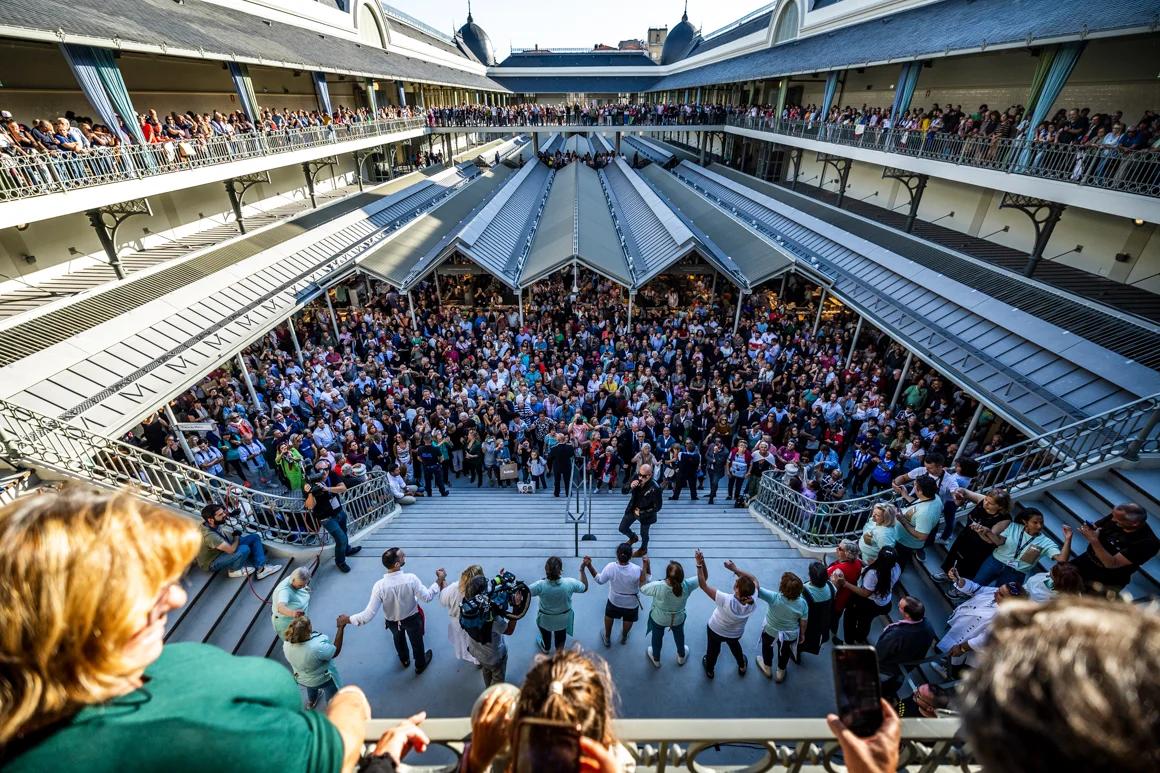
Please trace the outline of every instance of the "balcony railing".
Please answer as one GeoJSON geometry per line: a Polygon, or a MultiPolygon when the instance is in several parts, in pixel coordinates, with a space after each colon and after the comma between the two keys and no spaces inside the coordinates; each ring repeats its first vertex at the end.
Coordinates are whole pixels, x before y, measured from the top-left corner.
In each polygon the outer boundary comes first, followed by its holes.
{"type": "MultiPolygon", "coordinates": [[[[1154,455],[1160,452],[1160,394],[1156,394],[979,457],[980,470],[971,486],[976,490],[1003,487],[1014,493],[1099,469],[1120,461],[1134,461],[1142,454],[1154,455]]],[[[784,473],[769,470],[761,479],[757,496],[751,503],[755,511],[804,547],[831,551],[842,539],[858,539],[874,505],[898,499],[891,488],[868,496],[829,502],[815,500],[790,487],[784,473]]]]}
{"type": "Polygon", "coordinates": [[[113,148],[93,148],[83,153],[54,152],[14,156],[0,154],[0,201],[18,199],[201,168],[247,159],[329,146],[348,141],[420,128],[426,125],[424,118],[406,118],[288,129],[279,132],[238,134],[199,140],[176,140],[142,145],[126,144],[113,148]]]}
{"type": "MultiPolygon", "coordinates": [[[[767,771],[844,770],[839,748],[823,719],[621,719],[614,722],[612,732],[635,762],[637,772],[692,771],[712,772],[722,770],[763,773],[767,771]]],[[[928,773],[938,770],[978,770],[978,765],[957,734],[961,724],[956,717],[933,719],[903,719],[899,769],[928,773]]],[[[471,734],[470,720],[466,718],[427,719],[422,726],[432,743],[427,752],[406,758],[412,770],[455,772],[471,734]]],[[[398,724],[396,720],[371,720],[366,727],[366,743],[372,747],[384,731],[398,724]]]]}
{"type": "MultiPolygon", "coordinates": [[[[264,542],[297,547],[320,547],[329,543],[329,535],[306,509],[301,496],[283,496],[254,490],[119,440],[114,440],[67,423],[0,400],[0,456],[13,465],[50,470],[80,480],[111,488],[129,487],[136,495],[195,515],[207,503],[226,503],[237,525],[260,534],[264,542]]],[[[371,472],[366,479],[340,496],[352,534],[392,514],[396,507],[384,472],[371,472]]]]}
{"type": "Polygon", "coordinates": [[[1042,142],[1027,139],[973,136],[961,137],[951,134],[821,122],[776,120],[762,117],[730,116],[728,125],[778,134],[998,171],[1153,197],[1160,196],[1160,154],[1154,151],[1124,152],[1114,146],[1087,146],[1042,142]]]}

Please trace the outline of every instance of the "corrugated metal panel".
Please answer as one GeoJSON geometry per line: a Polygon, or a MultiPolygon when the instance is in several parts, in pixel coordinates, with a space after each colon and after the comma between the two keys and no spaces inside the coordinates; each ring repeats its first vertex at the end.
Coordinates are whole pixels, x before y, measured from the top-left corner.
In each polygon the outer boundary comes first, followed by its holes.
{"type": "Polygon", "coordinates": [[[462,241],[461,252],[510,285],[515,285],[519,276],[520,261],[529,247],[536,221],[541,213],[555,172],[539,161],[533,161],[526,165],[489,201],[464,229],[460,237],[462,241]]]}
{"type": "Polygon", "coordinates": [[[644,183],[635,178],[635,172],[618,157],[613,163],[600,170],[612,199],[613,211],[622,234],[626,240],[632,260],[632,270],[635,286],[641,285],[693,249],[694,239],[692,234],[644,183]]]}

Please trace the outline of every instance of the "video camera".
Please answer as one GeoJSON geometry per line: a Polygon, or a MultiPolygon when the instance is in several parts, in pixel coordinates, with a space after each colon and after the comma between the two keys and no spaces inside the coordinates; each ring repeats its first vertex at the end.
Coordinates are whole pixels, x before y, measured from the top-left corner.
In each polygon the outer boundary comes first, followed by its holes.
{"type": "Polygon", "coordinates": [[[488,590],[469,598],[465,598],[461,604],[459,618],[461,625],[470,636],[478,641],[484,641],[490,636],[489,625],[498,618],[509,620],[518,620],[524,617],[530,608],[531,594],[527,585],[517,579],[513,573],[501,570],[496,576],[488,581],[488,590]]]}

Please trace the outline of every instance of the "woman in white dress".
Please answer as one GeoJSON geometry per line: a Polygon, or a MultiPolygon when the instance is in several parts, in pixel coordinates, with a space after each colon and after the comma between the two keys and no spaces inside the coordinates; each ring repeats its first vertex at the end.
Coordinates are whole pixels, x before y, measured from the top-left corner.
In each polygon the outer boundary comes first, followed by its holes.
{"type": "Polygon", "coordinates": [[[472,579],[483,574],[482,566],[472,565],[463,570],[458,583],[446,586],[440,593],[439,598],[440,604],[449,610],[448,637],[456,657],[473,665],[478,665],[478,660],[468,651],[467,644],[469,638],[459,622],[460,607],[464,599],[466,589],[472,579]]]}

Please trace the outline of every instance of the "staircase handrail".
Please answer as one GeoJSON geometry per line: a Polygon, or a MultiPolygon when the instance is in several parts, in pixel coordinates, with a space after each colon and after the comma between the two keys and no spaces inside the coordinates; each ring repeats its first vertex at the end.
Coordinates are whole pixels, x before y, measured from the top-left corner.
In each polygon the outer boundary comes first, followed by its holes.
{"type": "MultiPolygon", "coordinates": [[[[1142,454],[1160,454],[1160,393],[1156,393],[978,457],[980,468],[971,485],[978,491],[1000,486],[1013,493],[1120,461],[1134,461],[1142,454]]],[[[762,475],[757,496],[751,503],[754,510],[804,547],[815,549],[832,549],[843,539],[858,539],[875,505],[887,502],[897,503],[899,496],[891,489],[855,498],[820,502],[788,486],[789,478],[781,470],[770,470],[762,475]]]]}
{"type": "MultiPolygon", "coordinates": [[[[0,399],[0,456],[13,465],[40,467],[108,488],[130,487],[137,496],[195,515],[208,503],[225,504],[239,525],[261,534],[264,541],[292,546],[323,546],[329,543],[329,535],[306,508],[302,496],[286,496],[256,490],[120,440],[115,440],[0,399]]],[[[379,471],[368,472],[366,480],[348,489],[341,497],[350,532],[356,532],[392,513],[395,508],[386,473],[379,471]]]]}

